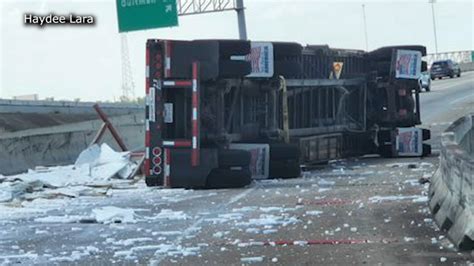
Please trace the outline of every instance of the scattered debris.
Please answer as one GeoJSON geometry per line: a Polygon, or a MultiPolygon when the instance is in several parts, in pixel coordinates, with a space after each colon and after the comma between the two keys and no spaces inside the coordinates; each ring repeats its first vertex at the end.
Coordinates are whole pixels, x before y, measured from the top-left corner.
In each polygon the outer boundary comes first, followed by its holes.
{"type": "Polygon", "coordinates": [[[242,263],[254,263],[263,262],[263,258],[264,259],[261,255],[260,257],[244,257],[240,259],[242,263]]]}
{"type": "Polygon", "coordinates": [[[113,183],[113,178],[127,178],[137,165],[130,161],[128,152],[114,152],[106,143],[99,146],[94,144],[82,152],[77,159],[74,165],[50,167],[37,167],[33,170],[30,170],[26,173],[13,176],[7,176],[1,184],[0,189],[0,202],[10,202],[15,199],[26,199],[31,200],[37,198],[53,198],[61,196],[68,197],[76,197],[84,195],[104,195],[107,189],[111,187],[113,183]]]}

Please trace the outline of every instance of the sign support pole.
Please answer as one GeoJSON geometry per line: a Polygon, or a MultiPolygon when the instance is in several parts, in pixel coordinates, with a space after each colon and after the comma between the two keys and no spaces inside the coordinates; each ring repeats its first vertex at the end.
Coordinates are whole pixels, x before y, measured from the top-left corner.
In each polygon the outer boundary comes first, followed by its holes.
{"type": "Polygon", "coordinates": [[[244,7],[243,0],[236,0],[236,8],[238,23],[239,35],[239,39],[242,40],[247,40],[246,22],[245,19],[244,7]]]}

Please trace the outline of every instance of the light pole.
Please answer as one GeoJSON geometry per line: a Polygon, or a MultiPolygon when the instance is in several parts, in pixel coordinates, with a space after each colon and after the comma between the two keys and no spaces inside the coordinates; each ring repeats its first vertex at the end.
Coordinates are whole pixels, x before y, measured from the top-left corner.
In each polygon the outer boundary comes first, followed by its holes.
{"type": "Polygon", "coordinates": [[[246,22],[245,20],[244,5],[243,0],[236,0],[236,9],[238,22],[239,34],[239,39],[243,40],[247,40],[246,22]]]}
{"type": "Polygon", "coordinates": [[[429,0],[429,3],[431,3],[432,13],[433,26],[434,32],[435,45],[435,49],[436,55],[438,52],[437,35],[436,25],[435,16],[434,6],[435,0],[429,0]]]}
{"type": "Polygon", "coordinates": [[[368,37],[367,26],[366,15],[365,8],[365,4],[362,4],[363,18],[364,26],[365,42],[366,47],[366,51],[368,51],[368,37]]]}

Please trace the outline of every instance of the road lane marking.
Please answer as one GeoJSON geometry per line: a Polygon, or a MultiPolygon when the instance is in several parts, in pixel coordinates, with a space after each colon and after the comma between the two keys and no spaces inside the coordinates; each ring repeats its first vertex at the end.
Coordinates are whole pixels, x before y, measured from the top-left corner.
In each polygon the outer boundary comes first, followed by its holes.
{"type": "Polygon", "coordinates": [[[464,101],[467,97],[468,98],[474,97],[474,91],[471,95],[467,95],[463,97],[457,99],[450,102],[450,104],[452,104],[464,101]]]}

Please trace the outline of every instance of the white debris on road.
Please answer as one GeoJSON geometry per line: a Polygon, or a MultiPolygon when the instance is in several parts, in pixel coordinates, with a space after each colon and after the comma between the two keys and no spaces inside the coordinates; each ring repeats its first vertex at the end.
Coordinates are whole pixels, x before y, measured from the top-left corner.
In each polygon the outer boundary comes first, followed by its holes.
{"type": "Polygon", "coordinates": [[[263,262],[263,258],[264,259],[261,255],[260,257],[245,257],[241,258],[241,262],[244,263],[254,263],[263,262]]]}
{"type": "Polygon", "coordinates": [[[134,215],[135,217],[135,211],[132,209],[128,209],[120,208],[112,206],[108,206],[104,207],[98,208],[92,210],[94,217],[97,222],[106,224],[119,222],[122,223],[135,223],[136,221],[134,215]]]}
{"type": "Polygon", "coordinates": [[[369,198],[369,202],[374,203],[378,203],[386,201],[394,201],[407,200],[411,200],[414,202],[423,202],[427,201],[427,197],[426,196],[418,195],[412,195],[406,196],[402,195],[398,195],[396,196],[374,196],[369,198]]]}
{"type": "Polygon", "coordinates": [[[22,199],[26,198],[30,200],[36,198],[53,198],[58,196],[75,197],[83,195],[92,195],[96,194],[103,195],[103,187],[110,187],[113,183],[112,177],[125,178],[138,166],[131,161],[129,152],[115,152],[106,144],[102,144],[101,146],[93,145],[82,152],[79,156],[74,165],[50,167],[38,167],[25,173],[17,175],[4,177],[3,181],[0,185],[0,202],[9,202],[17,198],[22,199]],[[93,191],[98,188],[100,191],[93,191]]]}
{"type": "Polygon", "coordinates": [[[42,217],[34,219],[35,222],[44,223],[79,223],[83,222],[88,223],[101,223],[105,224],[120,223],[136,223],[135,214],[135,210],[131,209],[120,208],[112,206],[107,206],[93,209],[89,216],[74,215],[56,216],[50,216],[42,217]]]}
{"type": "Polygon", "coordinates": [[[250,226],[271,226],[278,225],[285,226],[299,222],[300,220],[294,217],[280,216],[261,214],[259,218],[249,219],[249,221],[247,222],[241,222],[237,223],[237,225],[250,226]]]}
{"type": "Polygon", "coordinates": [[[323,212],[323,211],[314,210],[312,211],[306,211],[306,215],[317,216],[321,215],[323,212]]]}
{"type": "Polygon", "coordinates": [[[174,211],[170,209],[162,209],[158,214],[148,219],[153,219],[153,220],[157,219],[174,220],[184,220],[188,219],[188,216],[182,211],[174,211]]]}

